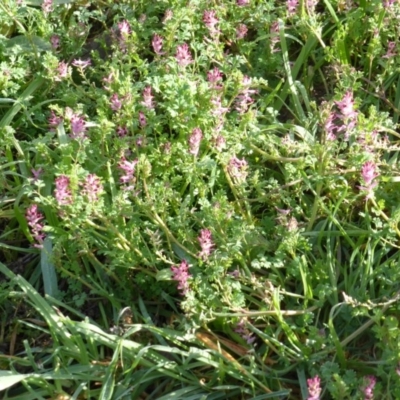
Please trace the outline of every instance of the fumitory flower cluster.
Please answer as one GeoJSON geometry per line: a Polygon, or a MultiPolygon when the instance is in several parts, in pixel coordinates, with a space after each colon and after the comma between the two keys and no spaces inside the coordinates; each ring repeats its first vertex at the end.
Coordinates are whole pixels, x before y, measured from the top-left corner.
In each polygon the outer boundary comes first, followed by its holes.
{"type": "Polygon", "coordinates": [[[56,186],[54,193],[56,199],[59,205],[67,205],[72,203],[72,194],[69,186],[70,184],[70,180],[67,176],[63,175],[61,175],[55,179],[55,188],[56,186]]]}
{"type": "Polygon", "coordinates": [[[376,377],[374,376],[368,376],[364,379],[366,379],[366,383],[363,389],[362,389],[364,396],[364,400],[373,400],[374,398],[374,388],[376,384],[376,377]]]}
{"type": "Polygon", "coordinates": [[[31,228],[31,233],[33,237],[37,243],[33,246],[40,248],[43,246],[43,242],[45,235],[43,232],[44,225],[40,222],[44,217],[38,210],[37,204],[32,204],[27,208],[26,213],[26,219],[30,228],[31,228]]]}
{"type": "Polygon", "coordinates": [[[85,179],[83,183],[81,183],[82,187],[82,195],[86,196],[89,201],[93,202],[98,200],[99,198],[100,193],[103,191],[103,187],[101,183],[99,178],[96,175],[92,174],[88,174],[85,179]]]}
{"type": "Polygon", "coordinates": [[[196,157],[199,151],[201,141],[203,137],[203,136],[202,132],[200,128],[194,128],[188,140],[189,148],[189,153],[195,155],[196,157]]]}
{"type": "Polygon", "coordinates": [[[216,17],[216,13],[214,10],[208,11],[206,10],[203,15],[203,21],[207,27],[209,31],[211,36],[215,36],[219,33],[218,29],[216,27],[219,22],[218,18],[216,17]]]}
{"type": "Polygon", "coordinates": [[[247,170],[248,164],[246,160],[244,159],[241,160],[235,156],[230,159],[230,160],[228,164],[228,171],[231,177],[239,182],[243,182],[246,179],[247,175],[247,170]]]}
{"type": "Polygon", "coordinates": [[[235,101],[235,108],[239,113],[240,114],[244,114],[248,109],[249,105],[253,103],[254,101],[250,95],[256,93],[257,91],[249,88],[251,84],[251,80],[248,76],[244,76],[242,82],[242,86],[243,86],[240,92],[235,101]]]}
{"type": "Polygon", "coordinates": [[[313,378],[307,379],[308,395],[307,400],[320,400],[320,395],[322,390],[320,385],[321,383],[320,377],[317,375],[313,378]]]}
{"type": "Polygon", "coordinates": [[[373,194],[373,189],[377,186],[378,182],[374,181],[377,176],[379,176],[379,173],[377,172],[375,163],[372,161],[368,161],[362,166],[361,173],[361,177],[364,182],[364,186],[359,186],[360,189],[364,190],[367,194],[366,199],[372,198],[373,194]]]}
{"type": "Polygon", "coordinates": [[[179,266],[173,266],[171,267],[172,275],[172,279],[178,282],[178,284],[177,288],[181,291],[181,295],[186,295],[189,289],[189,284],[188,280],[191,276],[189,273],[189,265],[186,260],[183,260],[179,266]]]}
{"type": "Polygon", "coordinates": [[[340,101],[334,101],[339,111],[331,111],[325,121],[324,126],[327,140],[335,140],[338,133],[344,132],[344,137],[347,141],[352,130],[356,126],[358,113],[354,108],[354,104],[353,93],[348,90],[340,101]]]}
{"type": "Polygon", "coordinates": [[[135,175],[135,167],[138,163],[138,159],[135,160],[131,162],[122,157],[121,161],[118,164],[118,168],[124,172],[120,178],[120,182],[126,185],[128,185],[124,187],[125,190],[129,190],[134,189],[134,185],[136,181],[135,175]]]}
{"type": "Polygon", "coordinates": [[[239,334],[246,342],[249,345],[253,344],[256,339],[252,332],[250,332],[246,326],[245,321],[246,320],[242,318],[237,324],[235,328],[235,332],[239,334]]]}
{"type": "Polygon", "coordinates": [[[192,56],[189,50],[189,45],[185,43],[177,46],[177,49],[175,57],[177,61],[179,66],[184,67],[185,67],[192,63],[192,56]]]}
{"type": "Polygon", "coordinates": [[[202,250],[199,253],[199,257],[205,260],[209,257],[214,247],[214,242],[213,244],[212,238],[211,231],[207,229],[202,229],[198,238],[198,241],[202,250]]]}

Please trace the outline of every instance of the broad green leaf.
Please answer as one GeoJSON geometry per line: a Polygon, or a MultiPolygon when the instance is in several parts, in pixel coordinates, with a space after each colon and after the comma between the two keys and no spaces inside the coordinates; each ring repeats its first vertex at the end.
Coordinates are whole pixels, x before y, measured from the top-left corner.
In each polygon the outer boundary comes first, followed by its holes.
{"type": "Polygon", "coordinates": [[[25,51],[50,51],[52,47],[51,48],[51,44],[39,37],[35,36],[28,38],[24,35],[19,35],[7,40],[5,43],[6,47],[11,48],[15,46],[19,46],[25,51]]]}
{"type": "Polygon", "coordinates": [[[41,268],[44,286],[45,295],[46,294],[53,297],[57,296],[58,289],[57,278],[56,274],[55,267],[51,260],[52,254],[52,242],[50,237],[46,237],[44,241],[43,246],[41,253],[41,268]]]}
{"type": "Polygon", "coordinates": [[[15,372],[9,371],[0,371],[0,391],[2,391],[12,386],[17,383],[18,383],[32,375],[30,374],[19,374],[15,372]]]}

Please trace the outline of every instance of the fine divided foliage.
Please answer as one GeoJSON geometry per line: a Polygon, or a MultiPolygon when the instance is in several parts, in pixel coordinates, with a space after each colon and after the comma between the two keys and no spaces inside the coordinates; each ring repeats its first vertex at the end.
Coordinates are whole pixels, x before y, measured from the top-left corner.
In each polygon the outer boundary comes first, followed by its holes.
{"type": "Polygon", "coordinates": [[[400,3],[395,0],[158,0],[0,0],[0,398],[9,400],[56,399],[148,400],[301,399],[400,399],[400,141],[400,45],[400,3]]]}

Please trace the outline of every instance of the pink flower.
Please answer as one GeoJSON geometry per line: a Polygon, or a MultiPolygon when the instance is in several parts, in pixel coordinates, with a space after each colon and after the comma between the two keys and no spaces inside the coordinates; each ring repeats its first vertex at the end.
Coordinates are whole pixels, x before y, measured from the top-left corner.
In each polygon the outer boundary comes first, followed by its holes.
{"type": "Polygon", "coordinates": [[[44,225],[40,222],[44,217],[38,210],[37,204],[32,204],[27,208],[25,216],[28,224],[31,229],[31,233],[37,244],[33,245],[39,248],[43,247],[43,242],[45,235],[43,232],[44,225]]]}
{"type": "Polygon", "coordinates": [[[218,135],[216,139],[215,140],[215,146],[217,150],[221,152],[225,147],[226,145],[226,141],[224,137],[222,135],[218,135]]]}
{"type": "Polygon", "coordinates": [[[250,0],[237,0],[237,5],[240,6],[246,6],[250,4],[250,0]]]}
{"type": "Polygon", "coordinates": [[[396,0],[383,0],[383,5],[386,9],[387,8],[393,5],[394,4],[396,0]]]}
{"type": "Polygon", "coordinates": [[[86,60],[75,59],[74,61],[73,59],[72,65],[83,70],[85,68],[91,65],[91,63],[90,59],[86,60]]]}
{"type": "Polygon", "coordinates": [[[245,76],[243,78],[242,85],[244,86],[235,100],[235,108],[239,113],[240,114],[244,114],[248,109],[249,105],[253,103],[255,101],[251,98],[250,94],[256,93],[256,90],[249,89],[250,83],[251,85],[251,80],[249,77],[245,76]]]}
{"type": "Polygon", "coordinates": [[[50,39],[50,43],[51,43],[53,49],[56,50],[59,48],[60,44],[60,37],[57,35],[52,35],[50,39]]]}
{"type": "Polygon", "coordinates": [[[196,157],[199,151],[201,141],[203,136],[200,128],[194,128],[191,135],[190,136],[188,141],[189,145],[189,153],[195,155],[196,157]]]}
{"type": "Polygon", "coordinates": [[[86,128],[86,124],[83,117],[76,114],[72,114],[70,121],[71,125],[71,138],[76,139],[81,139],[85,137],[86,128]]]}
{"type": "Polygon", "coordinates": [[[235,156],[230,159],[230,160],[228,164],[228,171],[232,178],[238,181],[238,182],[242,182],[246,179],[247,175],[247,171],[248,165],[247,161],[243,159],[241,160],[235,156]]]}
{"type": "Polygon", "coordinates": [[[49,127],[51,132],[55,131],[55,130],[58,126],[63,120],[63,118],[62,117],[58,117],[53,110],[51,110],[51,114],[48,120],[49,127]]]}
{"type": "Polygon", "coordinates": [[[221,96],[213,96],[210,101],[211,103],[214,107],[211,111],[211,113],[213,116],[220,117],[224,115],[229,109],[228,107],[223,107],[221,101],[221,96]]]}
{"type": "Polygon", "coordinates": [[[162,53],[163,40],[161,36],[157,34],[154,34],[152,40],[152,45],[154,52],[158,55],[163,55],[164,53],[163,51],[162,53]]]}
{"type": "Polygon", "coordinates": [[[367,376],[366,378],[365,376],[366,382],[366,384],[363,390],[364,396],[364,400],[372,400],[374,397],[373,391],[376,384],[376,377],[374,376],[367,376]]]}
{"type": "Polygon", "coordinates": [[[63,175],[61,175],[55,179],[55,185],[56,187],[54,193],[55,197],[58,202],[59,205],[64,205],[71,204],[72,202],[72,194],[70,188],[69,189],[70,180],[67,176],[63,175]]]}
{"type": "Polygon", "coordinates": [[[215,67],[207,73],[207,78],[210,83],[210,87],[214,89],[220,89],[223,87],[222,86],[217,84],[218,82],[222,80],[222,72],[216,67],[215,67]]]}
{"type": "Polygon", "coordinates": [[[53,11],[53,0],[43,0],[42,7],[43,12],[47,14],[53,11]]]}
{"type": "Polygon", "coordinates": [[[191,276],[189,273],[189,266],[186,260],[183,260],[179,266],[172,266],[171,269],[173,276],[172,274],[172,279],[178,282],[178,284],[177,288],[181,291],[181,295],[186,295],[189,289],[189,284],[188,280],[191,276]]]}
{"type": "Polygon", "coordinates": [[[212,36],[216,35],[218,33],[218,29],[216,29],[216,25],[220,22],[216,16],[216,12],[213,10],[210,11],[204,11],[203,17],[203,21],[207,27],[209,31],[212,36]]]}
{"type": "Polygon", "coordinates": [[[298,8],[299,4],[298,0],[287,0],[287,7],[289,15],[292,15],[296,13],[298,8]]]}
{"type": "Polygon", "coordinates": [[[113,111],[117,111],[121,109],[122,107],[122,102],[119,98],[118,94],[113,94],[111,97],[110,102],[110,106],[113,111]]]}
{"type": "Polygon", "coordinates": [[[60,81],[68,76],[68,64],[62,61],[58,63],[57,71],[58,75],[55,77],[55,81],[60,81]]]}
{"type": "Polygon", "coordinates": [[[310,11],[314,11],[315,8],[318,2],[318,0],[306,0],[306,6],[310,11]]]}
{"type": "Polygon", "coordinates": [[[318,375],[313,378],[307,379],[308,393],[308,395],[307,400],[320,400],[320,395],[322,390],[320,386],[321,382],[321,381],[318,375]]]}
{"type": "Polygon", "coordinates": [[[131,34],[131,29],[129,24],[128,21],[124,20],[118,23],[118,27],[120,34],[122,38],[129,36],[130,32],[131,34]]]}
{"type": "Polygon", "coordinates": [[[201,249],[199,253],[199,257],[205,260],[209,257],[213,249],[214,245],[212,241],[212,238],[211,231],[207,229],[202,229],[198,238],[197,238],[199,242],[201,249]]]}
{"type": "MultiPolygon", "coordinates": [[[[245,323],[245,319],[242,318],[237,324],[234,331],[240,335],[247,343],[249,345],[253,344],[256,339],[256,337],[252,335],[254,334],[248,330],[245,323]]],[[[232,273],[232,274],[236,273],[237,277],[241,273],[237,270],[232,273]]]]}
{"type": "Polygon", "coordinates": [[[361,172],[361,176],[365,184],[365,186],[359,186],[359,188],[367,192],[367,199],[371,198],[373,195],[373,190],[375,186],[379,183],[373,181],[379,175],[376,171],[376,167],[375,163],[371,161],[367,161],[363,166],[361,172]]]}
{"type": "Polygon", "coordinates": [[[179,66],[184,67],[185,67],[191,63],[193,62],[192,57],[188,46],[185,42],[184,44],[180,45],[177,46],[177,51],[175,56],[179,66]]]}
{"type": "Polygon", "coordinates": [[[343,118],[353,119],[357,117],[358,113],[354,110],[354,104],[353,95],[351,91],[347,91],[345,95],[343,97],[341,101],[335,101],[335,103],[338,107],[340,111],[340,116],[343,118]]]}
{"type": "Polygon", "coordinates": [[[335,134],[335,133],[338,129],[334,122],[337,117],[336,113],[332,112],[331,111],[324,125],[324,126],[326,134],[326,139],[330,141],[336,140],[337,138],[335,134]]]}
{"type": "Polygon", "coordinates": [[[279,23],[280,22],[277,21],[273,22],[270,28],[270,40],[271,52],[276,52],[280,51],[279,49],[275,48],[276,44],[277,44],[280,42],[279,23]]]}
{"type": "Polygon", "coordinates": [[[162,21],[164,24],[168,22],[171,18],[172,20],[173,14],[172,10],[168,9],[167,9],[162,20],[162,21]]]}
{"type": "Polygon", "coordinates": [[[242,39],[247,35],[248,29],[246,25],[244,24],[239,24],[237,28],[236,29],[236,36],[238,40],[242,39]]]}
{"type": "Polygon", "coordinates": [[[145,116],[143,112],[141,111],[139,111],[139,124],[141,128],[143,128],[147,125],[147,121],[145,116]]]}
{"type": "Polygon", "coordinates": [[[137,159],[133,161],[132,162],[128,161],[123,157],[119,163],[118,164],[118,168],[124,172],[124,173],[120,178],[120,182],[124,184],[129,184],[129,186],[125,187],[125,190],[129,190],[134,188],[134,184],[136,181],[136,179],[134,175],[135,171],[135,167],[138,163],[138,159],[137,159]]]}
{"type": "Polygon", "coordinates": [[[152,94],[152,88],[149,86],[147,86],[143,91],[143,100],[141,103],[143,106],[149,109],[154,109],[154,104],[153,100],[154,96],[152,94]]]}
{"type": "Polygon", "coordinates": [[[387,53],[382,57],[385,58],[391,58],[395,56],[396,56],[397,53],[395,51],[396,46],[396,42],[392,41],[390,42],[388,42],[388,48],[387,53]]]}
{"type": "Polygon", "coordinates": [[[87,176],[82,184],[82,195],[86,196],[87,197],[89,201],[94,202],[98,200],[99,196],[103,189],[103,187],[99,179],[96,175],[92,174],[87,175],[87,176]]]}
{"type": "Polygon", "coordinates": [[[125,137],[127,135],[128,131],[127,127],[118,126],[117,129],[117,135],[120,137],[125,137]]]}
{"type": "Polygon", "coordinates": [[[40,167],[40,168],[36,170],[32,168],[31,171],[31,172],[33,176],[33,181],[37,181],[40,177],[40,176],[43,172],[43,168],[40,167]]]}

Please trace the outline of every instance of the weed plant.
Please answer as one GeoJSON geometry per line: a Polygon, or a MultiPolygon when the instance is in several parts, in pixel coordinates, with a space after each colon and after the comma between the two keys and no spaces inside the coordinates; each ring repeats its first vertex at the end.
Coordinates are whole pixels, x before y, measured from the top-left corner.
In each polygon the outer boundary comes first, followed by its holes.
{"type": "Polygon", "coordinates": [[[362,0],[217,0],[210,2],[195,0],[1,0],[0,7],[0,304],[2,315],[0,334],[0,390],[2,399],[208,399],[400,399],[400,336],[399,331],[400,269],[399,120],[400,111],[399,34],[400,5],[398,1],[362,0]]]}

